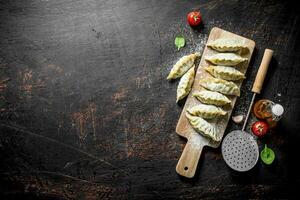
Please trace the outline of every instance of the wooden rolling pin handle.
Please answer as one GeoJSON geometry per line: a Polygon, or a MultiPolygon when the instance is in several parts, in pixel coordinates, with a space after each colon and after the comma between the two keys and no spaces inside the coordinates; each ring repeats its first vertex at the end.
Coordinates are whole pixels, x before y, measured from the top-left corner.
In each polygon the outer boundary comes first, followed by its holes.
{"type": "Polygon", "coordinates": [[[268,69],[269,64],[271,60],[273,54],[273,50],[267,49],[265,49],[265,50],[262,61],[261,63],[255,79],[255,81],[252,88],[252,92],[259,94],[261,91],[264,80],[268,69]]]}

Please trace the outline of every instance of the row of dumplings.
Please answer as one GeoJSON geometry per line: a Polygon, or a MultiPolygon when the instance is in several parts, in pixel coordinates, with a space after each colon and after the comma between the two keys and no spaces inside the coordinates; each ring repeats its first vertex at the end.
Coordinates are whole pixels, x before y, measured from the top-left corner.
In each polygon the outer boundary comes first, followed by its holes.
{"type": "MultiPolygon", "coordinates": [[[[208,77],[200,80],[200,85],[207,90],[198,91],[193,93],[193,96],[203,103],[187,109],[186,116],[194,129],[201,134],[214,140],[215,141],[220,141],[221,139],[217,133],[216,127],[206,120],[224,116],[228,113],[218,106],[224,106],[230,104],[231,100],[224,95],[233,95],[240,96],[240,89],[233,81],[237,81],[245,78],[245,75],[234,67],[239,64],[248,60],[237,54],[232,52],[240,51],[247,48],[241,41],[230,39],[218,39],[207,45],[214,50],[221,52],[205,58],[207,62],[214,64],[207,67],[202,67],[213,77],[208,77]]],[[[177,89],[177,102],[189,94],[194,80],[195,72],[195,67],[194,63],[196,58],[200,56],[200,54],[196,53],[182,57],[173,67],[167,79],[175,79],[182,76],[177,89]]]]}

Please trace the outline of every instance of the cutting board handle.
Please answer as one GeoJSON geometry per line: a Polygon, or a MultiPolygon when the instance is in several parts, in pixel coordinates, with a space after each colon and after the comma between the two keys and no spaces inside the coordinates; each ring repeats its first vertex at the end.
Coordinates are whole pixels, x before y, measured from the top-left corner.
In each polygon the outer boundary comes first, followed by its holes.
{"type": "Polygon", "coordinates": [[[182,176],[189,178],[190,178],[194,177],[197,167],[200,156],[204,145],[202,143],[201,139],[199,135],[195,133],[196,134],[191,134],[191,136],[189,137],[186,145],[177,164],[176,168],[176,172],[182,176]]]}
{"type": "Polygon", "coordinates": [[[252,92],[259,94],[262,88],[263,83],[269,66],[269,64],[271,60],[273,54],[273,50],[267,49],[265,49],[262,61],[261,62],[259,69],[256,76],[255,81],[252,88],[252,92]]]}

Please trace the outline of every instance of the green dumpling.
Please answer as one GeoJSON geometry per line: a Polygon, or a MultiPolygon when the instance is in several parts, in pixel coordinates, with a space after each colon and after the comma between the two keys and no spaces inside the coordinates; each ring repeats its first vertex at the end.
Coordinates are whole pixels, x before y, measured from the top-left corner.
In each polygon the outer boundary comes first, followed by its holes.
{"type": "Polygon", "coordinates": [[[245,79],[245,75],[233,67],[225,66],[215,66],[211,65],[207,67],[205,67],[203,68],[213,76],[217,78],[218,78],[230,81],[236,81],[241,79],[245,79]]]}
{"type": "Polygon", "coordinates": [[[210,119],[226,115],[227,113],[227,112],[223,110],[223,109],[213,105],[200,104],[198,105],[197,105],[187,109],[187,112],[191,114],[192,115],[201,117],[205,119],[210,119]]]}
{"type": "Polygon", "coordinates": [[[182,78],[181,78],[177,88],[177,98],[176,102],[177,102],[182,99],[188,95],[192,87],[193,81],[194,83],[195,71],[195,66],[194,66],[185,74],[184,74],[182,78]]]}
{"type": "Polygon", "coordinates": [[[240,94],[240,90],[238,86],[235,83],[228,81],[220,79],[208,77],[200,80],[200,85],[205,88],[212,91],[219,92],[226,95],[234,95],[239,96],[240,94]]]}
{"type": "Polygon", "coordinates": [[[194,98],[195,97],[201,102],[205,104],[212,104],[218,106],[222,106],[230,104],[231,102],[226,96],[218,92],[216,92],[205,90],[201,90],[203,91],[195,92],[193,94],[194,98]]]}
{"type": "Polygon", "coordinates": [[[240,63],[244,62],[248,60],[247,58],[244,58],[236,54],[232,53],[218,53],[211,56],[205,58],[205,60],[210,62],[216,65],[234,66],[240,63]]]}

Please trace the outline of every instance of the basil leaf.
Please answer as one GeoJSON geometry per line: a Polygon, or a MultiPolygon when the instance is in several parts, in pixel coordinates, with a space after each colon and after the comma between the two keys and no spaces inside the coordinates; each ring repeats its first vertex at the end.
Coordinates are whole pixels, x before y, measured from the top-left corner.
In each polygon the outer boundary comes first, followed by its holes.
{"type": "Polygon", "coordinates": [[[185,46],[185,39],[182,35],[178,35],[175,39],[175,44],[178,49],[179,51],[180,49],[181,48],[185,46]]]}
{"type": "Polygon", "coordinates": [[[267,145],[265,145],[265,147],[261,152],[260,157],[263,162],[268,165],[272,164],[272,162],[273,162],[275,158],[275,154],[273,150],[267,147],[267,145]]]}

